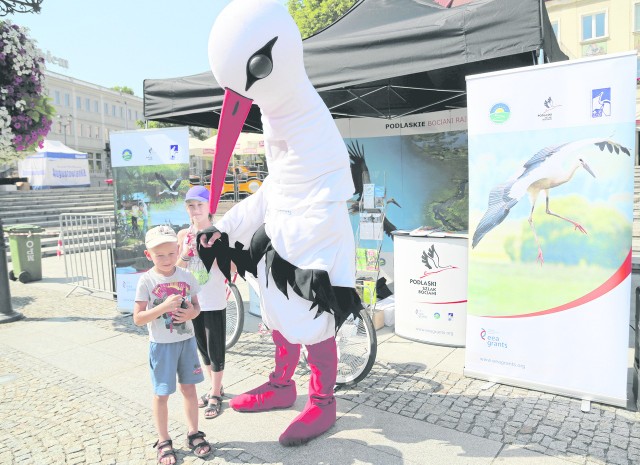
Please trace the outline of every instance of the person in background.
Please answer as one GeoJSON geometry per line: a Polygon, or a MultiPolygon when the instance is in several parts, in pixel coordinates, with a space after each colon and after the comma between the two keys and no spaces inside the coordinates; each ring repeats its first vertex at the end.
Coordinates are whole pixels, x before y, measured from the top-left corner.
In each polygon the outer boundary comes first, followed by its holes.
{"type": "Polygon", "coordinates": [[[140,213],[140,208],[137,203],[134,203],[131,208],[131,219],[132,231],[134,236],[137,237],[140,235],[140,231],[139,227],[138,220],[140,213]]]}
{"type": "Polygon", "coordinates": [[[133,316],[134,323],[139,326],[146,324],[150,337],[149,362],[154,390],[153,415],[156,428],[159,437],[154,446],[157,450],[157,462],[162,465],[174,465],[177,460],[168,429],[168,397],[176,391],[176,374],[184,400],[185,416],[188,424],[187,445],[197,457],[205,457],[214,450],[205,438],[205,433],[198,430],[198,403],[195,385],[203,380],[202,368],[198,359],[192,321],[200,312],[197,294],[200,288],[193,275],[175,265],[178,254],[178,238],[171,227],[164,225],[150,229],[145,236],[145,255],[154,265],[150,270],[140,276],[136,292],[133,316]]]}
{"type": "Polygon", "coordinates": [[[145,200],[139,200],[140,215],[143,221],[142,226],[142,234],[145,236],[148,230],[148,226],[149,214],[147,204],[143,201],[145,200]]]}
{"type": "Polygon", "coordinates": [[[211,388],[209,392],[200,397],[199,407],[205,407],[204,414],[205,419],[214,419],[221,413],[223,391],[222,382],[226,352],[226,291],[225,278],[215,262],[208,274],[196,251],[196,236],[197,232],[212,225],[212,217],[209,213],[209,190],[203,186],[195,186],[188,191],[185,197],[186,209],[190,219],[191,226],[178,232],[178,241],[180,248],[177,266],[184,267],[193,273],[202,289],[198,296],[202,311],[193,322],[197,344],[207,375],[207,379],[211,379],[211,388]]]}

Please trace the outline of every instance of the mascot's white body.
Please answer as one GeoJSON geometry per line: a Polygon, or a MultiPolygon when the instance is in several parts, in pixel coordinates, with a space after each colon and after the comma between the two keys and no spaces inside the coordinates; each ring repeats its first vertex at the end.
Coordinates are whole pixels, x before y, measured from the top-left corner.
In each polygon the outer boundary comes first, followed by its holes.
{"type": "MultiPolygon", "coordinates": [[[[264,231],[277,255],[300,270],[320,270],[328,273],[331,286],[354,288],[355,280],[354,240],[346,203],[354,193],[347,150],[328,110],[309,81],[304,68],[301,37],[295,23],[282,5],[274,0],[235,0],[221,12],[210,33],[209,58],[213,73],[220,85],[254,101],[261,109],[269,174],[258,191],[231,209],[214,227],[228,235],[230,243],[239,242],[248,247],[256,231],[264,225],[264,231]],[[271,41],[272,68],[266,77],[249,77],[249,64],[253,55],[271,41]]],[[[263,320],[273,331],[276,348],[276,367],[268,383],[232,400],[230,406],[241,411],[260,411],[291,406],[295,400],[295,383],[290,379],[299,357],[299,343],[308,347],[312,374],[309,389],[310,399],[303,412],[280,437],[282,445],[297,445],[321,434],[335,423],[335,400],[333,396],[337,366],[335,343],[336,322],[332,313],[325,311],[317,314],[310,301],[299,296],[288,285],[287,296],[274,283],[274,279],[263,256],[257,266],[263,320]]]]}

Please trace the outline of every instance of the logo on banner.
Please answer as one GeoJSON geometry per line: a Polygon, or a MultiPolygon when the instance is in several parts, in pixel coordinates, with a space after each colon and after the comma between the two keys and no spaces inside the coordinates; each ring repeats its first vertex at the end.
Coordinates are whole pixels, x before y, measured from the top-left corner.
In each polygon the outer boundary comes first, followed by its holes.
{"type": "Polygon", "coordinates": [[[611,88],[593,89],[591,98],[592,100],[592,118],[599,118],[605,116],[611,116],[611,88]]]}
{"type": "Polygon", "coordinates": [[[538,114],[538,117],[543,121],[548,121],[552,120],[552,111],[556,108],[562,106],[560,105],[556,105],[553,101],[551,97],[546,98],[543,103],[545,109],[542,113],[538,114]]]}
{"type": "Polygon", "coordinates": [[[452,321],[454,317],[454,313],[450,312],[449,314],[448,312],[448,321],[452,321]]]}
{"type": "Polygon", "coordinates": [[[127,161],[131,160],[133,155],[131,150],[127,149],[125,149],[124,151],[123,149],[122,156],[123,160],[127,161]]]}
{"type": "Polygon", "coordinates": [[[488,331],[483,328],[481,328],[480,334],[480,338],[486,343],[487,347],[502,348],[507,349],[509,344],[505,341],[500,337],[498,332],[494,330],[488,330],[488,331]]]}
{"type": "Polygon", "coordinates": [[[510,111],[509,106],[504,103],[497,103],[491,108],[489,116],[492,122],[500,124],[505,123],[509,119],[510,115],[510,111]]]}
{"type": "Polygon", "coordinates": [[[433,315],[434,319],[439,320],[441,315],[440,314],[439,312],[435,312],[433,315]]]}
{"type": "Polygon", "coordinates": [[[178,154],[179,150],[179,148],[177,144],[175,145],[170,145],[170,149],[169,156],[170,160],[175,160],[178,154]]]}

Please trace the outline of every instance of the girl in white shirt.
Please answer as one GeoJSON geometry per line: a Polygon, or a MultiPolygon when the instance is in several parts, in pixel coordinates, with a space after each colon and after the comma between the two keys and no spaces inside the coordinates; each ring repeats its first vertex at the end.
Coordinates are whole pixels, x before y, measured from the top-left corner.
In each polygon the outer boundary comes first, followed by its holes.
{"type": "Polygon", "coordinates": [[[202,359],[206,374],[205,378],[211,380],[211,388],[209,392],[201,396],[198,403],[199,407],[205,407],[204,414],[205,419],[215,418],[221,413],[223,391],[222,382],[226,351],[226,292],[225,279],[215,262],[208,274],[196,251],[196,236],[197,232],[212,225],[209,209],[209,192],[204,186],[195,186],[188,191],[185,197],[186,208],[192,225],[188,228],[178,232],[179,258],[176,265],[187,269],[192,272],[201,287],[198,298],[202,312],[193,321],[197,346],[202,359]]]}

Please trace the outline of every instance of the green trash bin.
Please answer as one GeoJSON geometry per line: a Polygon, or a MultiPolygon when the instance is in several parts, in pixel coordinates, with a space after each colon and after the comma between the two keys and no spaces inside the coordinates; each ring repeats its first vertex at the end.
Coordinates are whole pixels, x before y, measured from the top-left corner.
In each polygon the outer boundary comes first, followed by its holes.
{"type": "Polygon", "coordinates": [[[43,227],[32,225],[15,225],[6,227],[3,230],[8,233],[11,257],[11,261],[13,269],[9,273],[10,279],[19,281],[25,283],[42,279],[41,246],[41,239],[39,233],[45,232],[43,227]]]}

